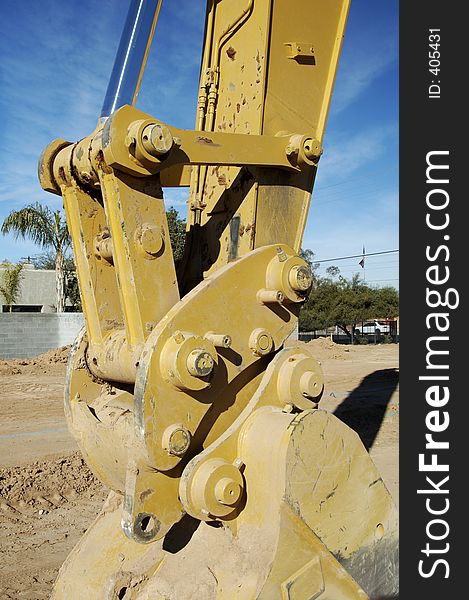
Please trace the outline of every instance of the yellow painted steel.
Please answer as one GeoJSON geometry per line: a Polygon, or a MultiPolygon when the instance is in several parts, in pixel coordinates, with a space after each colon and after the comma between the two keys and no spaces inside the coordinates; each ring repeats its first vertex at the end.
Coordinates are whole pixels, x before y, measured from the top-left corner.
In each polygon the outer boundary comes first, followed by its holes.
{"type": "Polygon", "coordinates": [[[233,165],[240,164],[250,166],[275,167],[292,172],[300,172],[304,166],[314,166],[319,158],[321,151],[320,143],[312,135],[289,133],[273,136],[236,134],[220,132],[202,132],[179,129],[165,124],[128,105],[119,109],[107,120],[103,133],[103,154],[107,165],[137,176],[147,176],[180,164],[203,165],[233,165]]]}
{"type": "Polygon", "coordinates": [[[359,600],[397,597],[397,513],[386,488],[358,436],[336,418],[318,408],[324,383],[321,367],[306,347],[283,348],[297,324],[298,314],[312,284],[311,268],[298,256],[323,140],[325,124],[349,5],[348,0],[208,0],[195,130],[181,130],[129,105],[118,109],[87,138],[75,144],[56,139],[42,154],[38,172],[43,189],[63,196],[87,326],[74,345],[68,366],[65,408],[68,424],[92,470],[112,491],[101,513],[63,565],[53,591],[53,599],[172,599],[359,600]],[[176,273],[161,186],[190,184],[185,252],[176,273]]]}
{"type": "MultiPolygon", "coordinates": [[[[273,136],[288,133],[307,133],[320,142],[323,138],[325,125],[349,4],[342,0],[301,0],[295,3],[258,1],[242,3],[237,0],[225,0],[215,4],[214,11],[208,12],[208,24],[213,19],[212,35],[205,43],[205,62],[208,66],[201,72],[201,90],[207,90],[209,98],[205,121],[198,116],[199,130],[273,136]],[[289,58],[289,49],[293,42],[306,44],[314,49],[313,57],[289,58]],[[244,20],[241,27],[232,26],[242,15],[244,20]]],[[[257,247],[270,243],[284,242],[299,252],[316,169],[313,164],[296,175],[277,170],[262,170],[215,165],[208,168],[192,181],[188,227],[190,247],[205,249],[199,267],[189,260],[184,265],[184,277],[188,288],[219,266],[257,247]]]]}

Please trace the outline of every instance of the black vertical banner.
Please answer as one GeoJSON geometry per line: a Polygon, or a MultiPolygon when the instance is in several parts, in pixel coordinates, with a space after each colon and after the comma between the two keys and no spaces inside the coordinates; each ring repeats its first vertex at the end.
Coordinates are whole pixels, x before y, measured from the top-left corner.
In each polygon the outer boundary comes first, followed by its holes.
{"type": "Polygon", "coordinates": [[[465,163],[467,152],[462,146],[467,133],[466,70],[467,51],[463,29],[465,22],[461,3],[428,0],[424,2],[400,2],[400,199],[401,263],[400,286],[400,367],[401,371],[400,442],[400,599],[420,598],[443,600],[466,597],[465,585],[466,567],[468,487],[466,483],[469,440],[467,385],[463,379],[469,373],[466,301],[469,232],[468,195],[462,184],[469,170],[465,163]]]}

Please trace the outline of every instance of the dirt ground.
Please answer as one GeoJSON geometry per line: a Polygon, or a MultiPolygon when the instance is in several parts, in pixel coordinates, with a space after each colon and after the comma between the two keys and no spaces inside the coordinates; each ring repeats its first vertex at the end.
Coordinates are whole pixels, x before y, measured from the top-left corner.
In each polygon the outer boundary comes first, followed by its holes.
{"type": "MultiPolygon", "coordinates": [[[[107,492],[89,471],[67,429],[63,411],[63,387],[68,348],[60,348],[30,360],[0,361],[0,526],[0,599],[16,599],[41,600],[48,599],[60,565],[99,511],[107,492]]],[[[325,338],[308,343],[323,366],[326,384],[320,407],[334,413],[358,432],[369,451],[393,497],[398,503],[398,426],[399,412],[398,345],[339,346],[325,338]]]]}

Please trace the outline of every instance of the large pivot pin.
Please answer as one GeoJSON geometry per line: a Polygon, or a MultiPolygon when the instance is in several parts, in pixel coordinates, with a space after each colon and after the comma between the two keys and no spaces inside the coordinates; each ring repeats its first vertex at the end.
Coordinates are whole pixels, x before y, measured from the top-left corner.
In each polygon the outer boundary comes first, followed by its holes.
{"type": "Polygon", "coordinates": [[[300,353],[290,357],[282,366],[279,371],[278,376],[277,389],[280,400],[286,404],[291,404],[301,410],[307,410],[315,407],[319,402],[323,392],[324,386],[324,379],[322,369],[318,361],[309,355],[300,353]]]}
{"type": "Polygon", "coordinates": [[[244,488],[244,479],[240,470],[242,463],[231,464],[220,458],[211,458],[200,463],[191,473],[188,479],[182,475],[180,489],[180,497],[186,511],[193,516],[201,520],[211,520],[217,518],[226,519],[235,514],[236,510],[242,499],[244,488]]]}
{"type": "MultiPolygon", "coordinates": [[[[313,282],[313,278],[311,269],[307,262],[298,256],[287,255],[283,247],[278,245],[277,250],[277,257],[271,260],[268,266],[266,276],[266,288],[271,295],[274,292],[282,295],[281,300],[276,300],[283,303],[290,303],[303,302],[312,286],[313,282]]],[[[258,292],[258,300],[265,303],[267,298],[265,289],[258,292]]]]}

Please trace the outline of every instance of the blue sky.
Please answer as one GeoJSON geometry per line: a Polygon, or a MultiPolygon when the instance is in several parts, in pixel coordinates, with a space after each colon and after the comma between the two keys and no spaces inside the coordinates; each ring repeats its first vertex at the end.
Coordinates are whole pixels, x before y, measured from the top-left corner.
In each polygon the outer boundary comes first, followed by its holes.
{"type": "MultiPolygon", "coordinates": [[[[99,114],[128,7],[128,0],[24,0],[20,2],[4,0],[0,27],[0,165],[0,222],[11,212],[37,200],[56,209],[62,206],[61,198],[42,191],[37,179],[37,162],[43,148],[58,136],[73,142],[92,132],[99,114]]],[[[398,0],[352,0],[350,13],[324,141],[324,154],[320,161],[303,246],[314,251],[318,260],[360,254],[364,245],[367,253],[398,249],[398,0]]],[[[137,104],[138,108],[176,126],[189,129],[194,127],[205,0],[165,0],[163,6],[137,104]]],[[[346,277],[358,271],[372,285],[398,285],[398,253],[366,258],[365,272],[358,266],[358,259],[335,262],[346,277]]],[[[14,261],[39,253],[40,249],[29,242],[0,236],[0,258],[14,261]]],[[[166,190],[166,203],[185,214],[186,190],[166,190]]]]}

